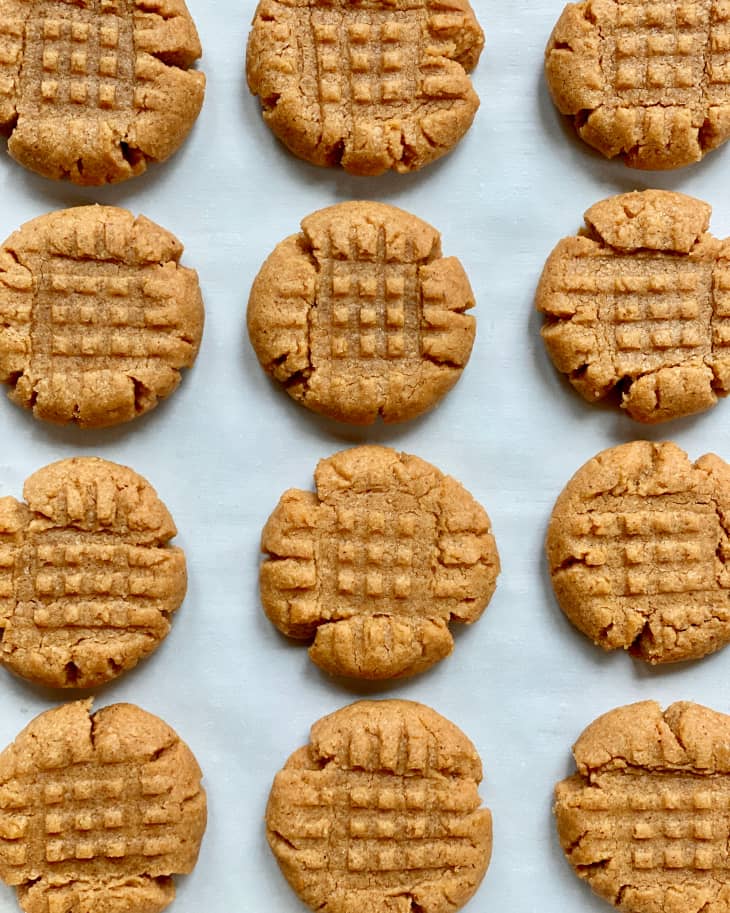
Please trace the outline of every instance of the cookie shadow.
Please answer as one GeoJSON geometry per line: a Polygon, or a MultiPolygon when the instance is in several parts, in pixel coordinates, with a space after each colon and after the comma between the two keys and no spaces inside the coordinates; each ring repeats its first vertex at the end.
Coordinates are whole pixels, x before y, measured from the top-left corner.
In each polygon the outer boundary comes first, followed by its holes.
{"type": "Polygon", "coordinates": [[[531,310],[528,320],[528,329],[529,337],[532,342],[533,362],[543,388],[547,391],[551,401],[564,402],[572,422],[576,423],[584,420],[590,415],[603,413],[612,417],[618,407],[618,400],[605,399],[591,403],[582,398],[570,383],[567,376],[558,371],[552,363],[542,339],[540,331],[544,322],[543,315],[536,310],[533,296],[531,310]]]}
{"type": "Polygon", "coordinates": [[[554,505],[550,505],[548,519],[543,524],[541,540],[543,544],[540,556],[540,576],[543,606],[550,607],[552,622],[561,637],[571,641],[571,651],[577,652],[576,661],[580,661],[581,667],[593,667],[596,674],[615,668],[627,659],[621,655],[623,651],[606,651],[595,644],[573,624],[561,609],[554,592],[547,560],[544,549],[549,521],[554,505]]]}
{"type": "Polygon", "coordinates": [[[675,435],[684,436],[696,431],[704,416],[715,408],[722,408],[721,402],[703,412],[681,418],[672,419],[656,424],[648,424],[640,422],[630,417],[617,403],[616,408],[613,412],[611,433],[616,440],[616,445],[638,440],[645,440],[654,442],[671,441],[675,435]]]}
{"type": "Polygon", "coordinates": [[[700,177],[716,166],[715,161],[723,154],[721,149],[712,150],[700,161],[674,169],[653,171],[630,168],[620,158],[608,159],[580,138],[570,116],[561,115],[553,103],[542,70],[538,73],[536,90],[540,123],[557,157],[563,159],[570,172],[582,171],[589,175],[599,184],[613,186],[612,194],[655,188],[673,190],[686,185],[688,177],[700,177]]]}
{"type": "Polygon", "coordinates": [[[0,157],[3,169],[8,169],[7,180],[19,186],[23,196],[38,208],[38,216],[56,209],[85,205],[100,204],[128,208],[140,205],[145,207],[144,214],[152,218],[147,203],[153,201],[156,195],[162,196],[168,188],[185,183],[184,175],[197,166],[197,155],[194,147],[197,133],[201,130],[200,116],[180,147],[166,161],[150,163],[144,173],[118,183],[93,186],[78,185],[68,180],[49,178],[31,171],[16,161],[9,155],[7,138],[0,138],[0,157]]]}
{"type": "MultiPolygon", "coordinates": [[[[425,182],[436,182],[445,168],[462,169],[469,161],[468,153],[463,149],[465,137],[445,155],[415,171],[400,173],[390,170],[377,176],[361,176],[348,173],[340,165],[320,166],[298,157],[285,146],[266,125],[258,97],[250,94],[244,73],[241,81],[240,104],[245,122],[244,126],[251,140],[272,165],[271,171],[280,181],[282,175],[295,186],[307,188],[323,200],[323,204],[352,200],[370,200],[392,202],[402,196],[409,196],[420,190],[425,182]]],[[[297,223],[309,213],[295,211],[294,218],[297,223]]]]}
{"type": "MultiPolygon", "coordinates": [[[[163,423],[172,418],[177,408],[182,408],[182,404],[176,405],[174,401],[180,387],[168,397],[158,403],[153,409],[127,422],[104,428],[83,428],[74,423],[57,424],[36,418],[30,410],[18,406],[8,399],[0,398],[0,416],[3,409],[9,409],[23,425],[20,431],[31,446],[51,444],[64,453],[59,453],[58,460],[77,451],[87,454],[90,452],[114,450],[123,442],[127,443],[148,433],[150,423],[163,423]]],[[[186,384],[186,375],[192,369],[188,369],[183,376],[182,384],[186,384]]]]}
{"type": "Polygon", "coordinates": [[[338,445],[342,447],[376,444],[395,446],[402,439],[425,427],[454,391],[450,391],[441,400],[423,414],[402,422],[386,423],[380,418],[370,425],[360,425],[337,421],[312,411],[289,396],[281,383],[267,375],[257,360],[247,332],[241,354],[241,362],[247,390],[261,402],[266,401],[265,412],[270,415],[272,428],[289,428],[287,434],[296,433],[297,438],[309,440],[321,449],[324,441],[331,441],[333,449],[325,454],[335,453],[338,445]]]}
{"type": "MultiPolygon", "coordinates": [[[[691,684],[696,680],[696,674],[700,663],[703,671],[714,663],[718,666],[716,680],[720,679],[725,673],[727,657],[722,655],[730,648],[725,646],[706,656],[695,659],[690,659],[679,662],[653,664],[638,658],[632,657],[632,676],[636,681],[661,684],[672,681],[678,681],[684,678],[691,684]]],[[[689,700],[694,699],[689,695],[685,695],[683,699],[689,700]]]]}
{"type": "Polygon", "coordinates": [[[328,689],[334,687],[355,699],[380,699],[396,691],[398,697],[403,697],[403,693],[416,688],[422,683],[427,683],[430,677],[435,675],[439,666],[448,661],[450,656],[416,676],[378,680],[360,679],[334,675],[328,673],[318,667],[307,657],[308,664],[311,668],[307,670],[307,677],[328,689]]]}

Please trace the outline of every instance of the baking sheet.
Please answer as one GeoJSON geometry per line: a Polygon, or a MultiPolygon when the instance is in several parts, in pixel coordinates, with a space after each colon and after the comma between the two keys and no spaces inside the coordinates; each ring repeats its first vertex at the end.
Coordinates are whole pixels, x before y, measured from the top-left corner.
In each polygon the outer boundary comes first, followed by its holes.
{"type": "MultiPolygon", "coordinates": [[[[553,371],[542,348],[531,298],[545,258],[558,239],[579,229],[585,208],[609,194],[651,186],[682,190],[715,204],[712,229],[719,238],[730,234],[730,203],[724,191],[730,166],[730,147],[714,152],[701,164],[670,174],[632,172],[617,162],[606,162],[576,140],[554,111],[542,83],[543,47],[563,4],[538,0],[526,5],[480,0],[474,6],[487,35],[487,46],[473,79],[483,102],[473,128],[454,153],[416,175],[358,179],[298,162],[274,141],[245,85],[242,60],[254,0],[187,0],[202,37],[208,86],[205,107],[191,138],[170,162],[115,188],[81,189],[44,180],[0,157],[0,236],[5,237],[22,222],[53,208],[93,201],[128,206],[175,232],[187,246],[183,262],[198,269],[208,312],[199,361],[170,400],[133,424],[93,434],[47,426],[0,399],[0,494],[19,496],[25,476],[50,461],[77,454],[96,454],[132,466],[154,484],[176,520],[188,560],[191,587],[165,644],[139,668],[98,692],[97,705],[129,700],[165,718],[193,748],[203,768],[209,799],[209,826],[195,874],[179,880],[174,911],[303,911],[264,843],[263,815],[271,778],[292,750],[305,743],[310,722],[362,696],[401,697],[425,702],[461,726],[482,753],[486,777],[481,793],[494,814],[494,853],[490,869],[468,912],[587,913],[609,909],[573,876],[558,845],[550,812],[552,785],[571,769],[570,745],[592,718],[614,706],[641,699],[695,700],[728,712],[729,649],[694,663],[658,669],[595,648],[564,619],[553,599],[541,552],[546,523],[555,498],[573,471],[600,449],[639,437],[674,440],[694,458],[710,449],[730,460],[730,402],[708,413],[652,430],[605,409],[588,407],[553,371]],[[302,647],[283,639],[261,614],[257,593],[259,530],[286,487],[311,487],[315,462],[344,446],[380,441],[418,455],[461,480],[490,512],[503,566],[496,594],[483,619],[469,630],[455,626],[456,652],[426,675],[389,685],[355,685],[320,674],[302,647]],[[299,407],[264,377],[245,338],[244,312],[250,284],[263,258],[312,210],[351,198],[379,199],[406,208],[442,230],[444,253],[461,257],[477,296],[478,335],[471,362],[456,388],[435,412],[402,426],[356,429],[321,420],[299,407]]],[[[8,743],[29,720],[65,696],[35,688],[0,670],[0,746],[8,743]]],[[[0,887],[1,913],[18,910],[13,889],[0,887]]]]}

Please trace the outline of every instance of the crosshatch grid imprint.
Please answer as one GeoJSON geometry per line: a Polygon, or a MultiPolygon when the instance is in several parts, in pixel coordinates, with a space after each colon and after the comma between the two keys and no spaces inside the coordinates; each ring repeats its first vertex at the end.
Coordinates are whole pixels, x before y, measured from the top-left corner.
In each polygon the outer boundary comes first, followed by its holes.
{"type": "Polygon", "coordinates": [[[95,109],[107,118],[112,111],[125,112],[144,107],[144,89],[135,89],[135,82],[146,77],[144,64],[135,51],[133,9],[127,0],[101,0],[97,8],[47,2],[30,17],[0,18],[0,95],[17,97],[24,108],[46,118],[52,115],[64,118],[86,117],[95,109]],[[23,53],[25,46],[40,49],[40,54],[23,53]]]}
{"type": "MultiPolygon", "coordinates": [[[[354,14],[335,9],[292,8],[288,11],[293,20],[281,24],[272,36],[279,41],[288,40],[291,31],[302,38],[298,58],[303,87],[316,95],[322,124],[325,130],[330,120],[338,123],[343,119],[348,122],[354,137],[363,134],[382,117],[394,116],[405,107],[410,108],[421,101],[448,107],[452,98],[461,98],[464,92],[464,81],[445,71],[438,55],[448,51],[451,38],[464,26],[464,14],[460,12],[432,12],[424,6],[395,12],[389,9],[363,9],[354,14]]],[[[274,60],[271,64],[289,75],[292,71],[292,62],[274,60]]]]}
{"type": "Polygon", "coordinates": [[[448,874],[452,868],[479,863],[480,849],[474,846],[472,814],[479,805],[477,787],[473,781],[443,783],[420,776],[407,777],[373,771],[335,770],[313,771],[287,770],[277,775],[296,791],[297,832],[288,838],[298,846],[297,857],[308,870],[336,872],[347,877],[346,886],[365,888],[368,880],[384,887],[397,885],[413,868],[426,872],[448,874]]]}
{"type": "Polygon", "coordinates": [[[311,355],[319,370],[329,370],[334,387],[359,383],[364,393],[373,393],[383,382],[389,386],[397,385],[399,377],[419,372],[424,352],[424,343],[444,331],[448,317],[439,294],[420,281],[419,269],[426,261],[417,257],[414,240],[401,238],[388,249],[385,228],[379,225],[373,249],[360,249],[353,233],[349,248],[344,251],[330,234],[321,258],[321,268],[317,278],[316,309],[312,316],[311,355]]]}
{"type": "Polygon", "coordinates": [[[643,115],[649,127],[660,128],[666,118],[674,120],[682,108],[701,110],[711,106],[727,106],[730,102],[730,6],[726,0],[704,0],[688,2],[649,2],[645,0],[624,0],[617,6],[615,22],[606,22],[599,34],[600,56],[595,58],[593,71],[584,70],[585,88],[589,90],[605,90],[606,96],[600,103],[623,110],[622,117],[628,121],[643,115]]]}
{"type": "MultiPolygon", "coordinates": [[[[611,595],[632,600],[636,597],[687,594],[687,604],[678,608],[693,622],[692,592],[702,596],[711,593],[719,599],[726,599],[717,587],[730,588],[730,574],[724,572],[718,581],[717,554],[720,527],[713,504],[678,507],[672,496],[654,498],[655,504],[651,507],[639,498],[638,510],[626,509],[633,498],[607,497],[601,509],[568,519],[571,538],[575,539],[576,547],[585,552],[585,561],[573,570],[588,579],[589,590],[585,597],[593,599],[611,595]]],[[[698,598],[697,610],[702,618],[702,599],[698,598]]]]}
{"type": "Polygon", "coordinates": [[[5,617],[13,616],[19,604],[22,608],[21,617],[14,616],[14,625],[31,624],[44,630],[48,638],[53,630],[73,628],[81,634],[83,629],[118,631],[137,627],[148,629],[168,626],[161,614],[167,607],[159,603],[174,596],[174,582],[155,572],[168,560],[164,549],[121,542],[110,543],[108,534],[78,531],[49,530],[43,533],[28,534],[26,539],[11,544],[7,540],[18,536],[0,535],[0,610],[5,617]]]}
{"type": "Polygon", "coordinates": [[[378,613],[390,609],[398,613],[421,614],[422,608],[418,603],[419,598],[432,599],[430,576],[432,572],[432,549],[419,548],[419,543],[436,541],[436,519],[418,507],[414,498],[411,510],[394,516],[386,494],[369,493],[366,499],[359,495],[351,496],[351,507],[338,507],[336,520],[322,537],[322,562],[336,570],[331,574],[322,574],[323,599],[337,606],[336,617],[347,617],[350,611],[378,613]]]}
{"type": "MultiPolygon", "coordinates": [[[[306,13],[310,43],[316,51],[316,75],[321,121],[325,122],[332,112],[337,116],[343,101],[353,123],[363,114],[372,115],[372,106],[397,105],[411,101],[423,95],[424,87],[419,67],[423,67],[422,34],[431,19],[424,8],[402,11],[396,21],[390,10],[364,10],[352,18],[337,10],[313,10],[306,13]]],[[[310,75],[305,65],[305,76],[310,75]]]]}
{"type": "Polygon", "coordinates": [[[124,371],[148,359],[166,359],[179,353],[180,341],[174,337],[176,326],[166,308],[165,281],[145,275],[143,269],[98,260],[86,261],[57,257],[47,265],[39,260],[30,270],[40,278],[33,319],[32,356],[36,373],[49,374],[109,367],[105,360],[112,355],[115,369],[124,371]]]}
{"type": "Polygon", "coordinates": [[[725,0],[704,0],[700,2],[659,3],[636,0],[619,4],[616,22],[606,43],[611,51],[603,59],[607,78],[619,102],[631,105],[647,103],[646,92],[650,98],[661,96],[661,103],[667,105],[697,105],[703,103],[703,92],[711,104],[727,102],[729,98],[727,86],[730,81],[730,8],[725,0]]]}
{"type": "Polygon", "coordinates": [[[572,257],[565,273],[565,280],[554,292],[570,301],[575,313],[564,325],[567,332],[575,332],[576,346],[581,347],[580,328],[584,328],[586,351],[598,351],[595,369],[590,363],[587,371],[600,370],[600,362],[608,356],[618,376],[637,377],[664,367],[678,366],[690,359],[700,360],[711,368],[715,362],[730,361],[730,266],[713,258],[692,260],[688,257],[624,255],[617,254],[609,257],[592,255],[572,257]],[[601,303],[597,311],[594,301],[600,295],[601,303]]]}
{"type": "Polygon", "coordinates": [[[13,329],[12,337],[6,330],[3,344],[5,349],[27,354],[29,358],[28,374],[32,378],[66,378],[68,382],[82,383],[84,376],[93,371],[133,372],[150,363],[162,362],[174,368],[186,359],[187,343],[179,337],[177,310],[174,285],[162,276],[149,275],[148,268],[127,266],[119,262],[58,256],[46,259],[25,252],[24,259],[32,279],[25,274],[20,279],[9,272],[4,275],[0,315],[13,329]]]}
{"type": "MultiPolygon", "coordinates": [[[[606,845],[617,868],[633,871],[638,878],[641,872],[690,870],[698,877],[713,878],[713,870],[729,868],[728,841],[730,837],[730,791],[724,778],[664,772],[650,774],[601,774],[601,789],[586,786],[565,801],[575,808],[585,832],[591,858],[600,855],[601,836],[609,828],[612,836],[606,845]]],[[[581,849],[579,844],[570,859],[580,866],[581,849]]]]}
{"type": "Polygon", "coordinates": [[[43,860],[63,871],[65,862],[73,861],[73,867],[95,871],[100,861],[136,857],[160,857],[180,850],[181,840],[174,828],[183,818],[178,803],[166,801],[174,783],[172,776],[155,773],[151,764],[147,771],[144,765],[122,762],[113,763],[83,762],[66,769],[64,761],[62,776],[49,763],[48,768],[14,778],[0,787],[0,854],[7,865],[17,867],[19,878],[24,881],[26,868],[35,866],[28,847],[43,847],[43,860]]]}

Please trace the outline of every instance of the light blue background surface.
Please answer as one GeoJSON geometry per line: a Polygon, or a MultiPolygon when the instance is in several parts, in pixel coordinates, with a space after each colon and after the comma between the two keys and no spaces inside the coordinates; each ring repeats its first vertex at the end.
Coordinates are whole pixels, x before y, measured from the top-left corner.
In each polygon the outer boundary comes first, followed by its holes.
{"type": "MultiPolygon", "coordinates": [[[[205,108],[188,142],[170,162],[129,183],[97,191],[53,183],[26,172],[6,157],[0,158],[0,238],[24,221],[53,208],[93,201],[128,206],[175,232],[187,246],[183,262],[199,270],[208,313],[199,361],[170,401],[131,425],[95,434],[46,426],[0,398],[0,495],[20,495],[24,477],[47,462],[76,454],[96,454],[133,466],[154,484],[176,520],[189,563],[190,591],[167,640],[151,659],[99,693],[97,705],[128,700],[164,717],[191,744],[205,772],[211,820],[195,874],[181,879],[174,913],[239,911],[293,913],[304,910],[280,875],[265,843],[262,819],[271,778],[292,750],[305,743],[310,722],[360,696],[401,697],[426,702],[464,728],[482,754],[486,777],[481,793],[495,815],[494,857],[487,877],[468,913],[590,913],[610,909],[573,876],[557,844],[550,810],[552,785],[570,770],[570,744],[594,717],[613,706],[641,699],[690,699],[727,711],[730,648],[703,661],[656,670],[621,655],[601,653],[567,623],[553,600],[541,553],[545,525],[555,498],[571,474],[597,450],[641,436],[673,439],[695,458],[710,449],[730,460],[730,402],[694,419],[645,430],[619,414],[586,405],[553,371],[541,346],[532,299],[544,259],[558,239],[577,230],[588,205],[612,193],[651,186],[679,189],[714,204],[712,230],[719,238],[730,234],[730,148],[714,152],[700,165],[669,174],[633,173],[618,162],[605,162],[577,141],[555,113],[542,82],[542,52],[563,2],[477,0],[475,7],[488,41],[473,80],[483,102],[473,128],[454,153],[417,175],[362,179],[298,162],[273,140],[244,84],[244,48],[254,2],[187,0],[201,32],[208,85],[205,108]],[[458,630],[455,654],[426,675],[390,686],[354,686],[325,677],[307,659],[306,650],[280,637],[260,612],[256,588],[260,528],[286,487],[311,487],[315,462],[344,446],[379,441],[419,455],[456,477],[484,504],[491,516],[504,567],[496,594],[483,619],[470,630],[458,630]],[[245,337],[245,307],[252,278],[266,255],[313,209],[351,198],[378,198],[412,211],[442,230],[444,253],[461,257],[477,297],[478,336],[471,361],[457,387],[434,413],[404,426],[353,429],[319,419],[296,405],[264,377],[245,337]]],[[[59,696],[27,685],[0,669],[0,746],[59,696]]],[[[17,910],[13,889],[0,887],[0,913],[17,910]]]]}

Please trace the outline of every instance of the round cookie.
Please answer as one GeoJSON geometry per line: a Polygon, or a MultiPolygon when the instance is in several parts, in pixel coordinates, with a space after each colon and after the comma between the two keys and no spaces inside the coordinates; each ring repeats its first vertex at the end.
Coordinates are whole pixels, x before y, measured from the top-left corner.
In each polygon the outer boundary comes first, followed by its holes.
{"type": "Polygon", "coordinates": [[[184,248],[174,236],[142,216],[136,218],[126,210],[105,206],[86,206],[49,213],[25,224],[0,247],[0,379],[10,386],[9,397],[42,420],[96,428],[122,423],[145,413],[176,389],[180,381],[180,368],[192,366],[201,341],[204,311],[196,272],[178,264],[184,248]]]}
{"type": "Polygon", "coordinates": [[[649,190],[613,196],[591,207],[585,214],[586,230],[559,242],[546,263],[536,296],[536,307],[547,316],[541,333],[553,363],[588,402],[595,402],[620,391],[624,410],[637,421],[655,423],[707,410],[730,391],[730,242],[717,240],[708,231],[711,209],[705,202],[674,192],[649,190]]]}
{"type": "Polygon", "coordinates": [[[556,502],[548,527],[546,549],[550,574],[557,601],[572,623],[605,650],[626,649],[634,656],[654,664],[703,657],[730,642],[730,570],[725,566],[730,556],[730,466],[713,454],[704,455],[694,463],[674,444],[639,441],[604,450],[577,471],[556,502]]]}
{"type": "Polygon", "coordinates": [[[17,162],[45,177],[87,185],[99,185],[121,181],[145,172],[148,163],[166,160],[180,145],[192,127],[203,103],[205,81],[204,74],[187,69],[202,55],[197,31],[183,0],[85,0],[71,3],[60,0],[0,0],[0,130],[9,135],[8,151],[17,162]]]}
{"type": "Polygon", "coordinates": [[[674,169],[700,160],[708,151],[724,143],[730,134],[730,81],[727,49],[730,44],[730,12],[721,0],[678,2],[671,0],[617,3],[612,0],[584,0],[566,5],[547,43],[544,72],[554,103],[562,114],[570,116],[581,139],[610,159],[619,155],[627,166],[644,169],[674,169]]]}
{"type": "Polygon", "coordinates": [[[420,673],[452,652],[454,642],[447,623],[452,620],[469,624],[479,619],[494,591],[500,564],[488,514],[459,483],[420,458],[378,446],[365,446],[343,451],[319,462],[315,474],[317,494],[293,489],[285,492],[263,530],[262,549],[267,556],[260,569],[261,600],[269,618],[286,636],[313,641],[308,654],[317,665],[330,673],[368,679],[386,679],[420,673]]]}
{"type": "Polygon", "coordinates": [[[730,717],[690,702],[673,703],[664,713],[656,702],[648,701],[615,709],[598,718],[581,735],[573,749],[578,772],[556,786],[554,808],[561,845],[576,874],[587,881],[593,891],[626,913],[653,913],[657,911],[684,913],[724,913],[730,903],[730,884],[727,877],[727,847],[730,840],[730,827],[727,811],[730,800],[730,717]]]}
{"type": "Polygon", "coordinates": [[[264,119],[274,133],[296,156],[321,166],[340,166],[356,175],[377,175],[391,169],[401,172],[413,171],[451,151],[470,127],[480,102],[467,75],[477,64],[485,39],[468,0],[373,0],[367,4],[354,4],[348,0],[313,0],[260,0],[248,42],[246,67],[249,89],[261,99],[264,119]]]}
{"type": "Polygon", "coordinates": [[[94,457],[65,459],[47,466],[30,476],[24,486],[25,504],[11,497],[0,498],[0,662],[23,678],[52,687],[92,687],[113,679],[153,652],[169,632],[171,615],[181,605],[187,585],[184,551],[167,543],[177,532],[170,514],[149,483],[129,468],[94,457]]]}
{"type": "Polygon", "coordinates": [[[457,381],[470,356],[476,330],[475,319],[465,312],[474,306],[473,291],[458,259],[441,257],[440,234],[427,223],[395,207],[373,202],[347,202],[318,211],[302,220],[302,231],[279,244],[265,262],[253,283],[248,306],[248,329],[251,342],[265,371],[283,384],[289,395],[311,410],[343,422],[369,424],[381,416],[386,423],[408,420],[432,407],[457,381]]]}
{"type": "Polygon", "coordinates": [[[174,875],[193,871],[206,824],[206,796],[200,782],[202,773],[190,749],[165,722],[131,704],[112,704],[90,716],[91,699],[57,707],[36,717],[0,755],[0,878],[16,888],[21,908],[30,913],[160,913],[175,897],[174,875]]]}
{"type": "Polygon", "coordinates": [[[492,843],[491,814],[482,806],[477,787],[482,778],[481,761],[472,743],[456,726],[423,704],[399,700],[357,702],[321,719],[311,727],[310,743],[294,753],[274,779],[266,813],[267,838],[282,871],[299,898],[320,913],[453,913],[464,905],[477,889],[488,868],[492,843]]]}

